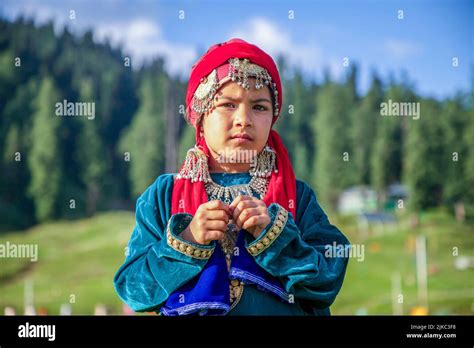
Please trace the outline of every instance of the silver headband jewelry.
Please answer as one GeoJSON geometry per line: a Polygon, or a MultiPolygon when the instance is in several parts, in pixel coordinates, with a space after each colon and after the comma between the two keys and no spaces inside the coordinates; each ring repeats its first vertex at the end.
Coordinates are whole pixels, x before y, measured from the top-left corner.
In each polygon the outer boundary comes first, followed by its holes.
{"type": "Polygon", "coordinates": [[[227,76],[220,81],[218,80],[217,69],[215,69],[207,76],[201,79],[200,83],[195,92],[192,104],[192,110],[199,114],[205,113],[213,108],[215,95],[219,87],[224,83],[231,80],[247,90],[251,88],[248,79],[252,77],[256,79],[255,88],[260,89],[264,87],[264,84],[269,86],[274,98],[274,116],[277,116],[279,112],[278,95],[277,85],[273,82],[271,77],[267,70],[257,65],[252,63],[247,59],[232,58],[228,60],[229,64],[229,70],[227,76]]]}

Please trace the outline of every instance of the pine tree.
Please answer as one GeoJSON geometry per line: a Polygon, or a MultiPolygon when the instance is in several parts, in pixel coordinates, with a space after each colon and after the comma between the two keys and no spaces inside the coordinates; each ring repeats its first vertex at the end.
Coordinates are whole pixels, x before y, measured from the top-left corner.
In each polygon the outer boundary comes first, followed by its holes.
{"type": "Polygon", "coordinates": [[[417,120],[411,119],[407,119],[407,136],[404,151],[404,161],[405,165],[404,176],[404,181],[408,185],[409,191],[409,207],[412,213],[416,214],[424,209],[438,205],[441,200],[441,192],[444,173],[444,169],[450,159],[444,157],[443,138],[443,132],[441,118],[440,106],[438,102],[434,100],[424,100],[420,106],[420,118],[417,120]]]}
{"type": "Polygon", "coordinates": [[[148,186],[155,180],[158,175],[162,173],[164,169],[165,147],[165,120],[166,104],[165,104],[168,79],[162,71],[157,71],[144,77],[140,87],[140,106],[135,115],[131,124],[126,130],[120,142],[119,148],[122,153],[130,153],[130,158],[129,177],[131,184],[133,195],[138,196],[148,186]]]}
{"type": "Polygon", "coordinates": [[[60,188],[62,165],[59,154],[59,147],[57,131],[61,119],[55,113],[55,105],[60,99],[57,91],[51,78],[45,77],[40,84],[37,97],[34,102],[33,124],[30,135],[32,143],[31,148],[28,154],[28,164],[31,174],[31,181],[29,187],[29,192],[34,201],[35,207],[35,215],[38,221],[44,221],[55,217],[55,207],[57,207],[60,188]]]}
{"type": "Polygon", "coordinates": [[[352,115],[352,134],[354,170],[354,178],[357,184],[370,184],[370,161],[372,153],[376,130],[376,125],[380,117],[380,105],[383,93],[381,83],[377,76],[373,76],[372,85],[366,96],[362,100],[360,104],[356,107],[352,115]]]}
{"type": "Polygon", "coordinates": [[[444,168],[445,172],[443,184],[443,196],[444,200],[451,208],[463,203],[465,188],[464,168],[466,160],[467,151],[466,144],[463,140],[463,134],[466,128],[468,122],[466,113],[463,107],[461,98],[449,100],[444,103],[441,120],[445,135],[444,140],[445,153],[444,154],[445,160],[443,161],[445,164],[444,168]]]}
{"type": "MultiPolygon", "coordinates": [[[[380,105],[379,112],[379,117],[374,120],[376,124],[376,134],[373,143],[372,152],[370,161],[371,171],[371,185],[378,191],[381,201],[384,201],[385,190],[389,184],[401,181],[402,165],[403,124],[406,120],[405,118],[393,116],[382,116],[381,111],[382,105],[380,105]]],[[[397,103],[406,102],[410,102],[414,99],[400,86],[392,85],[382,101],[387,104],[390,100],[397,103]]]]}
{"type": "Polygon", "coordinates": [[[314,112],[312,103],[314,99],[311,95],[311,88],[307,85],[303,79],[303,74],[297,70],[293,82],[293,103],[294,113],[290,117],[293,124],[292,130],[294,134],[294,142],[292,147],[293,155],[293,164],[296,176],[302,180],[310,182],[313,166],[314,140],[312,130],[310,126],[311,122],[311,117],[314,112]]]}
{"type": "Polygon", "coordinates": [[[20,85],[14,90],[14,97],[8,99],[1,117],[0,127],[1,129],[0,134],[6,132],[6,136],[0,135],[0,141],[6,140],[0,147],[2,150],[3,164],[0,160],[0,213],[2,224],[10,225],[14,228],[26,228],[34,223],[34,208],[32,200],[27,191],[30,180],[30,175],[27,162],[27,150],[30,146],[31,141],[30,137],[25,135],[29,134],[32,127],[30,118],[33,113],[33,101],[38,91],[38,82],[35,78],[31,78],[28,82],[20,85]]]}
{"type": "Polygon", "coordinates": [[[349,136],[349,113],[351,106],[351,96],[346,86],[332,83],[329,83],[318,93],[316,103],[318,109],[313,125],[313,131],[316,136],[315,168],[312,183],[316,189],[323,203],[328,204],[335,209],[339,195],[344,188],[351,184],[353,171],[350,158],[351,154],[351,148],[349,136]]]}
{"type": "Polygon", "coordinates": [[[466,215],[472,219],[474,216],[474,104],[474,95],[473,93],[470,108],[467,113],[467,123],[465,131],[462,140],[465,144],[466,152],[466,156],[463,175],[464,189],[463,199],[466,205],[466,215]]]}
{"type": "MultiPolygon", "coordinates": [[[[99,118],[96,114],[94,118],[83,117],[79,117],[77,121],[81,123],[81,130],[78,138],[76,152],[77,150],[77,160],[79,164],[81,181],[86,188],[86,211],[90,216],[96,212],[104,176],[107,168],[107,162],[104,153],[104,146],[98,131],[97,126],[99,118]]],[[[93,88],[91,80],[83,80],[80,90],[80,103],[95,103],[93,96],[93,88]]]]}

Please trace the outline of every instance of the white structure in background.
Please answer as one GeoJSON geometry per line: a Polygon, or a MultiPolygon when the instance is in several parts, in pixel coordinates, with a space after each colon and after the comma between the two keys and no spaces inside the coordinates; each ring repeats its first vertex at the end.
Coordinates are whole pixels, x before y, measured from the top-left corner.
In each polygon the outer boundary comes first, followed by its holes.
{"type": "Polygon", "coordinates": [[[15,316],[16,314],[16,312],[14,308],[12,307],[8,306],[4,308],[4,315],[7,316],[15,316]]]}
{"type": "Polygon", "coordinates": [[[426,239],[425,235],[418,235],[416,238],[416,270],[417,278],[418,296],[419,304],[424,307],[428,310],[428,283],[427,262],[426,239]]]}
{"type": "Polygon", "coordinates": [[[348,189],[341,193],[339,197],[338,204],[338,211],[342,214],[359,214],[365,212],[372,212],[376,211],[377,207],[377,193],[372,189],[368,187],[364,186],[355,186],[348,189]]]}
{"type": "Polygon", "coordinates": [[[107,309],[105,305],[101,304],[97,304],[95,307],[94,315],[107,315],[107,309]]]}
{"type": "Polygon", "coordinates": [[[72,315],[72,308],[70,304],[62,304],[60,308],[60,315],[67,316],[72,315]]]}
{"type": "Polygon", "coordinates": [[[406,186],[399,183],[395,183],[390,185],[389,185],[387,189],[387,195],[389,198],[396,199],[406,199],[408,196],[408,190],[406,186]]]}
{"type": "Polygon", "coordinates": [[[34,287],[33,282],[30,278],[25,280],[24,291],[24,306],[25,310],[24,314],[27,315],[36,315],[36,311],[34,307],[34,287]]]}
{"type": "Polygon", "coordinates": [[[402,285],[401,276],[400,272],[396,272],[392,274],[392,311],[393,315],[403,315],[403,300],[404,302],[402,291],[402,285]]]}
{"type": "Polygon", "coordinates": [[[28,315],[32,316],[36,315],[36,311],[33,305],[27,305],[25,308],[25,310],[24,315],[28,315]]]}
{"type": "Polygon", "coordinates": [[[456,269],[459,270],[465,270],[469,268],[474,268],[474,257],[461,256],[457,256],[454,263],[456,269]]]}

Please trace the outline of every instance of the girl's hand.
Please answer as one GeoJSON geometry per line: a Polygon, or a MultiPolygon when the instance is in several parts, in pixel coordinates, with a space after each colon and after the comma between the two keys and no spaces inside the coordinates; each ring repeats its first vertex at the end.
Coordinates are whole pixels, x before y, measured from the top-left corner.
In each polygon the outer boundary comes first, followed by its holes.
{"type": "Polygon", "coordinates": [[[180,234],[180,237],[188,241],[199,244],[207,245],[214,240],[221,240],[224,238],[229,220],[232,215],[228,205],[219,200],[213,200],[200,205],[188,227],[180,234]]]}
{"type": "Polygon", "coordinates": [[[229,207],[232,213],[232,216],[238,228],[242,228],[246,230],[256,238],[260,235],[262,231],[266,228],[271,221],[266,205],[263,201],[251,196],[241,195],[234,200],[229,207]]]}

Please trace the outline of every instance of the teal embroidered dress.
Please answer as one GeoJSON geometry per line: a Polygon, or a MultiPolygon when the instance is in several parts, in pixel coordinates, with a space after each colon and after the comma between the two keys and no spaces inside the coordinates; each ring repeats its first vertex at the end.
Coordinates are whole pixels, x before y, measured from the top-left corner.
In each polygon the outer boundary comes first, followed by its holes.
{"type": "MultiPolygon", "coordinates": [[[[115,289],[122,300],[135,311],[154,311],[167,315],[206,314],[235,315],[330,315],[329,307],[335,299],[342,285],[348,261],[347,257],[325,257],[325,251],[334,245],[349,246],[348,240],[336,227],[332,225],[318,203],[314,191],[305,183],[297,179],[297,209],[296,218],[274,202],[268,208],[271,222],[256,240],[248,232],[241,230],[241,242],[247,258],[253,258],[252,263],[256,264],[253,269],[235,266],[228,275],[221,271],[213,274],[217,269],[219,246],[215,241],[206,246],[182,240],[179,235],[188,225],[192,217],[188,214],[176,214],[171,216],[171,200],[173,185],[173,174],[163,174],[136,201],[136,226],[129,241],[127,257],[114,277],[115,289]],[[244,283],[235,304],[231,306],[223,300],[216,300],[233,281],[232,274],[244,283]],[[213,300],[204,300],[201,291],[209,291],[213,300]],[[208,285],[207,278],[219,282],[214,286],[208,285]],[[180,305],[186,295],[188,303],[180,305]]],[[[211,173],[212,178],[218,185],[227,186],[248,183],[252,177],[247,173],[211,173]]],[[[241,264],[248,265],[244,259],[241,264]]]]}

